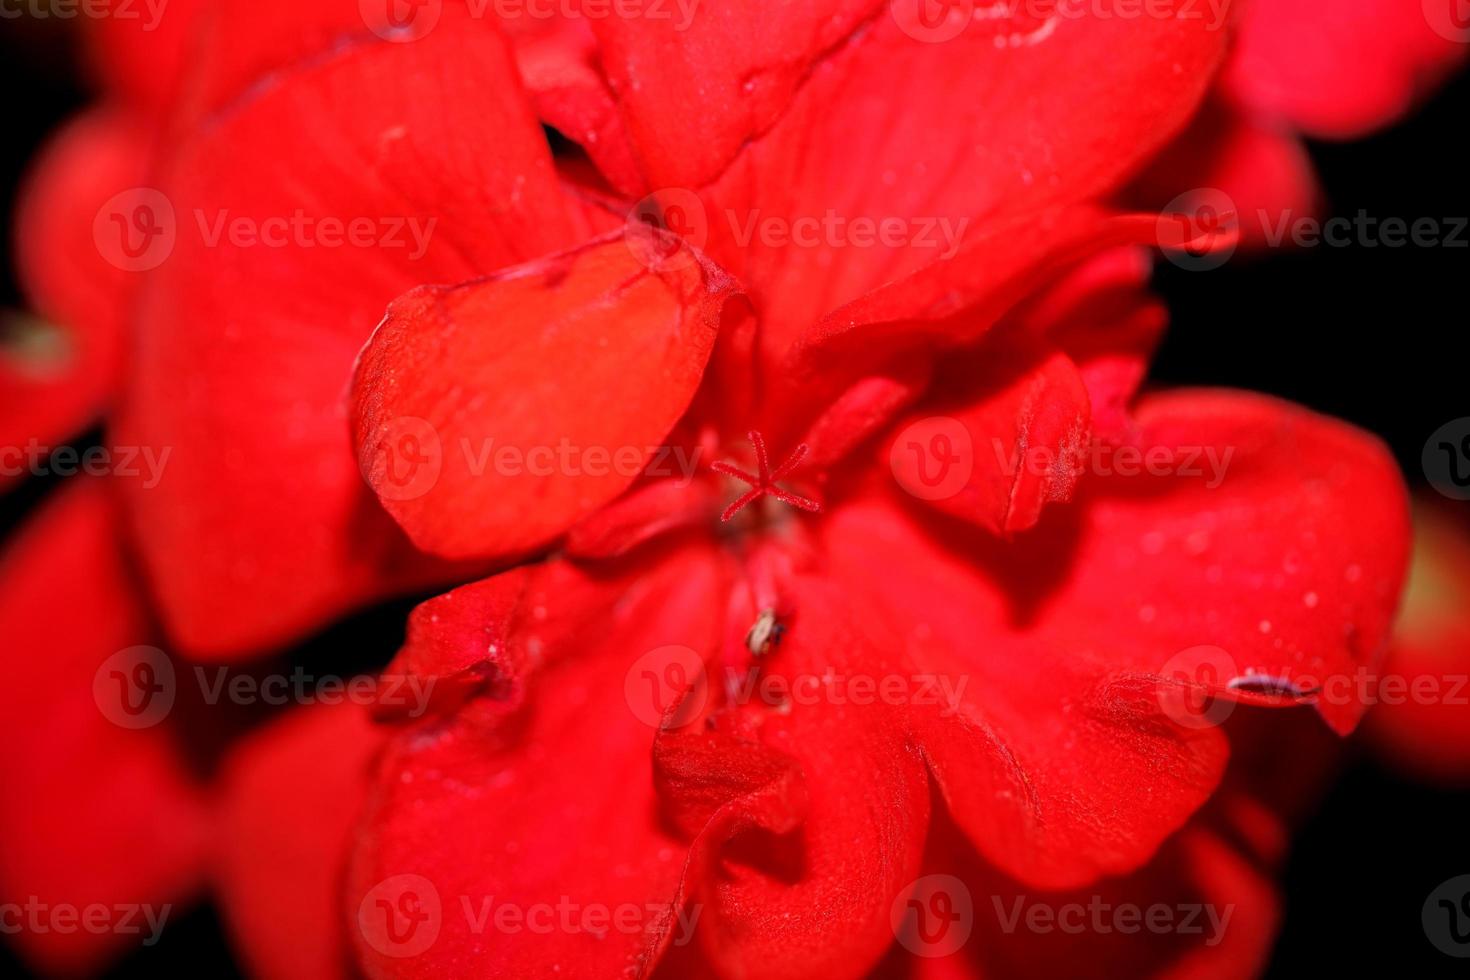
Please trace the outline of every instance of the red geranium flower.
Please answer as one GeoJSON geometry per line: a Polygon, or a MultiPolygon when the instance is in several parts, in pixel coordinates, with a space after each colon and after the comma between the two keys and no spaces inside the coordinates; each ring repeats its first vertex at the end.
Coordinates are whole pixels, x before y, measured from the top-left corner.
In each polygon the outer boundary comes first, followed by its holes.
{"type": "MultiPolygon", "coordinates": [[[[157,635],[199,662],[261,656],[376,598],[479,579],[420,606],[391,674],[433,685],[427,715],[383,705],[373,726],[352,706],[289,716],[236,746],[215,783],[215,815],[164,728],[132,733],[88,714],[68,763],[34,719],[6,780],[39,802],[30,812],[0,807],[0,834],[55,843],[5,857],[0,884],[60,900],[177,900],[210,878],[251,968],[265,975],[323,976],[353,958],[369,974],[705,971],[762,976],[996,970],[1042,955],[990,913],[990,896],[1149,896],[1246,908],[1225,944],[1088,942],[1099,969],[1246,971],[1262,957],[1275,917],[1268,878],[1288,800],[1262,766],[1226,771],[1231,742],[1252,759],[1284,729],[1259,709],[1311,702],[1324,683],[1376,661],[1396,599],[1408,544],[1400,478],[1381,447],[1355,430],[1267,398],[1220,391],[1135,395],[1164,318],[1143,287],[1160,222],[1108,206],[1197,115],[1227,54],[1228,32],[1194,18],[982,16],[943,40],[902,3],[719,4],[689,21],[487,19],[463,3],[428,4],[396,26],[360,4],[174,4],[174,39],[103,38],[112,100],[58,142],[21,218],[36,305],[72,330],[92,364],[57,383],[76,403],[37,426],[58,437],[112,401],[110,442],[171,449],[167,479],[128,485],[119,502],[87,482],[50,504],[0,567],[0,624],[34,648],[45,614],[95,611],[112,629],[77,630],[24,688],[43,707],[89,700],[103,660],[157,635]],[[262,246],[259,231],[297,218],[372,221],[367,247],[262,246]],[[980,940],[949,950],[918,918],[964,904],[929,875],[966,882],[980,940]],[[157,835],[149,852],[73,854],[62,844],[116,826],[157,835]],[[103,812],[91,783],[47,778],[114,759],[131,774],[103,812]],[[96,223],[114,214],[123,236],[102,247],[96,223]],[[95,574],[75,578],[60,554],[80,555],[95,574]],[[127,562],[136,554],[151,594],[139,595],[127,562]],[[553,154],[543,124],[576,145],[553,154]]],[[[40,960],[85,969],[107,950],[54,935],[24,937],[40,960]]],[[[1322,701],[1331,728],[1350,731],[1362,705],[1322,701]]]]}

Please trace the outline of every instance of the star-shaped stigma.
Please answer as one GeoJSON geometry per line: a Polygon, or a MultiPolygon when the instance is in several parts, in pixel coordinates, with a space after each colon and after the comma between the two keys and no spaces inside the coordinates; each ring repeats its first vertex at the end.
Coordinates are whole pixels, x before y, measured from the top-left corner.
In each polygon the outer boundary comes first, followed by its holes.
{"type": "Polygon", "coordinates": [[[807,444],[801,444],[773,471],[770,467],[765,443],[759,432],[751,431],[748,435],[756,453],[759,474],[753,475],[725,461],[718,461],[710,465],[713,471],[750,483],[752,488],[732,503],[721,515],[721,522],[728,522],[744,507],[762,497],[768,495],[800,509],[812,512],[821,512],[821,505],[815,501],[775,486],[777,481],[783,479],[803,461],[809,452],[807,444]]]}

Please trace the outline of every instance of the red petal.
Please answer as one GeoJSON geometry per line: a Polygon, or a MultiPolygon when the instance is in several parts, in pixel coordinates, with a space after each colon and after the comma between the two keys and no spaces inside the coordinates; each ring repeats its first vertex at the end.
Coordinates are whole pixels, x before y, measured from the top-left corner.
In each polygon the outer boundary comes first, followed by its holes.
{"type": "Polygon", "coordinates": [[[609,182],[631,199],[643,195],[643,179],[618,106],[599,68],[596,41],[585,17],[515,18],[506,18],[505,27],[514,44],[519,71],[542,120],[581,146],[609,182]]]}
{"type": "MultiPolygon", "coordinates": [[[[258,85],[275,86],[281,78],[313,60],[327,60],[340,55],[345,47],[365,48],[393,43],[385,35],[395,34],[386,17],[395,11],[390,6],[350,0],[325,0],[307,5],[275,0],[212,0],[198,16],[181,97],[174,107],[175,123],[186,126],[199,117],[219,111],[258,85]]],[[[409,10],[407,29],[399,37],[418,37],[403,47],[412,47],[429,35],[427,31],[414,32],[417,25],[437,27],[441,15],[447,14],[452,23],[445,31],[464,31],[465,8],[451,1],[447,12],[439,2],[409,10]]]]}
{"type": "MultiPolygon", "coordinates": [[[[916,955],[895,958],[893,974],[921,980],[1022,976],[1065,976],[1078,978],[1151,977],[1160,980],[1219,980],[1257,975],[1266,965],[1280,918],[1281,904],[1273,883],[1227,843],[1228,839],[1208,825],[1193,825],[1168,844],[1150,864],[1131,874],[1076,892],[1035,892],[967,857],[964,842],[947,836],[947,846],[929,858],[928,873],[949,876],[941,887],[951,903],[970,915],[972,930],[959,951],[940,956],[957,937],[934,931],[939,938],[927,943],[915,933],[909,940],[916,955]]],[[[933,889],[915,894],[918,901],[929,899],[931,914],[941,900],[933,889]]]]}
{"type": "Polygon", "coordinates": [[[681,892],[687,847],[660,824],[649,759],[658,716],[637,708],[639,653],[678,644],[697,662],[721,628],[719,573],[709,558],[684,551],[651,574],[621,576],[603,584],[596,607],[617,606],[613,615],[598,614],[581,603],[562,608],[555,592],[544,596],[545,605],[527,607],[527,629],[510,641],[556,654],[537,666],[533,681],[541,694],[508,717],[492,697],[471,701],[450,719],[408,728],[389,744],[350,872],[346,903],[358,956],[370,976],[529,975],[559,970],[566,976],[644,975],[666,945],[691,940],[681,892]],[[430,917],[419,922],[385,917],[385,911],[414,911],[410,898],[430,917]],[[547,628],[567,638],[542,649],[535,632],[547,628]]]}
{"type": "MultiPolygon", "coordinates": [[[[804,977],[861,975],[879,959],[892,940],[890,914],[893,897],[919,870],[929,815],[930,791],[923,759],[907,735],[902,708],[873,699],[882,665],[894,663],[890,637],[873,629],[850,599],[819,578],[800,578],[783,598],[799,611],[775,655],[753,664],[724,665],[722,690],[726,700],[707,723],[661,734],[658,760],[666,803],[687,819],[728,795],[727,811],[760,804],[756,827],[725,842],[711,828],[697,850],[702,866],[691,893],[706,909],[701,935],[704,954],[722,976],[804,977]]],[[[755,604],[737,603],[739,630],[756,618],[755,604]]]]}
{"type": "Polygon", "coordinates": [[[1206,106],[1186,131],[1158,157],[1129,193],[1141,207],[1165,208],[1168,201],[1189,210],[1195,197],[1202,203],[1224,200],[1236,216],[1242,247],[1253,249],[1292,247],[1291,231],[1303,221],[1319,216],[1324,202],[1313,165],[1299,137],[1259,122],[1237,110],[1212,103],[1206,106]]]}
{"type": "MultiPolygon", "coordinates": [[[[109,922],[120,926],[113,907],[133,903],[166,922],[173,904],[189,900],[202,883],[207,848],[205,806],[166,727],[152,727],[172,705],[165,695],[150,696],[139,713],[127,712],[110,685],[113,663],[125,678],[145,663],[155,671],[168,661],[156,650],[136,646],[152,639],[149,621],[121,552],[112,503],[100,482],[74,482],[48,503],[8,549],[0,565],[0,630],[3,634],[6,682],[0,690],[0,782],[6,787],[0,820],[0,894],[22,902],[34,895],[46,930],[24,930],[13,937],[26,957],[50,973],[93,973],[113,955],[142,944],[152,931],[139,913],[134,932],[80,928],[62,929],[64,906],[83,916],[96,903],[106,906],[109,922]]],[[[154,674],[167,689],[167,676],[154,674]]]]}
{"type": "Polygon", "coordinates": [[[387,509],[422,549],[452,557],[504,555],[544,545],[630,487],[693,399],[735,284],[719,270],[682,251],[668,264],[647,263],[638,241],[619,235],[494,277],[453,287],[420,289],[396,301],[361,356],[353,392],[354,430],[369,480],[387,509]],[[398,458],[406,433],[422,442],[428,469],[398,458]]]}
{"type": "Polygon", "coordinates": [[[90,424],[114,394],[127,313],[137,276],[125,268],[125,258],[106,237],[105,211],[125,210],[141,198],[128,190],[140,183],[147,160],[147,136],[141,119],[120,109],[96,110],[70,123],[40,155],[20,196],[16,231],[18,271],[32,306],[57,326],[54,334],[28,330],[0,355],[0,414],[6,428],[0,445],[24,446],[31,437],[46,447],[58,445],[90,424]],[[31,342],[46,339],[44,348],[31,342]]]}
{"type": "Polygon", "coordinates": [[[998,224],[977,235],[953,259],[937,262],[832,312],[813,325],[793,349],[777,379],[783,384],[770,399],[783,419],[766,422],[766,429],[779,433],[793,412],[817,410],[837,400],[841,393],[861,379],[890,372],[895,361],[917,353],[973,344],[1015,307],[1068,270],[1120,244],[1158,243],[1165,228],[1155,216],[1110,214],[1091,207],[1077,207],[1028,216],[998,224]]]}
{"type": "Polygon", "coordinates": [[[1470,38],[1460,0],[1425,0],[1411,4],[1396,0],[1350,0],[1335,6],[1332,18],[1321,18],[1321,6],[1313,0],[1281,0],[1268,4],[1255,3],[1243,8],[1237,45],[1221,82],[1230,98],[1254,113],[1284,121],[1315,136],[1345,139],[1359,137],[1404,115],[1464,58],[1470,38]]]}
{"type": "Polygon", "coordinates": [[[652,188],[698,191],[705,200],[694,231],[709,238],[708,252],[750,287],[767,316],[762,343],[769,361],[778,360],[816,316],[947,254],[965,235],[1000,218],[1094,198],[1106,192],[1177,131],[1193,112],[1225,47],[1227,32],[1209,28],[1204,18],[1019,17],[1014,20],[977,16],[943,44],[912,36],[911,4],[867,1],[781,7],[752,2],[700,10],[691,27],[612,18],[597,24],[605,67],[652,188]],[[877,225],[898,221],[903,229],[879,238],[877,225]],[[788,231],[779,242],[768,230],[772,218],[788,231]],[[845,223],[841,231],[822,224],[829,214],[845,223]],[[798,218],[809,230],[795,235],[798,218]],[[875,224],[859,233],[858,220],[875,224]]]}
{"type": "MultiPolygon", "coordinates": [[[[420,604],[409,618],[407,641],[385,673],[430,690],[429,712],[449,716],[475,700],[482,710],[493,701],[509,712],[520,707],[530,675],[540,666],[578,655],[587,624],[615,621],[620,593],[608,584],[616,580],[616,564],[600,564],[588,567],[564,560],[520,567],[454,590],[420,604]]],[[[377,713],[386,720],[413,721],[417,716],[382,704],[377,713]]]]}
{"type": "Polygon", "coordinates": [[[831,466],[888,424],[896,414],[908,407],[922,395],[931,380],[933,368],[927,356],[894,357],[881,372],[856,381],[825,407],[800,442],[811,447],[811,464],[819,468],[831,466]]]}
{"type": "Polygon", "coordinates": [[[161,112],[176,93],[200,11],[208,6],[201,0],[169,0],[150,3],[125,0],[103,0],[91,8],[83,21],[83,35],[91,56],[109,92],[120,95],[135,108],[152,113],[161,112]]]}
{"type": "MultiPolygon", "coordinates": [[[[1225,687],[1235,677],[1275,678],[1309,687],[1373,661],[1395,602],[1406,549],[1401,483],[1384,450],[1350,429],[1266,399],[1222,393],[1195,393],[1150,400],[1139,409],[1140,448],[1169,447],[1158,476],[1089,476],[1090,491],[1069,510],[1009,547],[927,519],[933,538],[883,505],[854,505],[833,513],[827,538],[831,572],[868,616],[890,621],[919,670],[967,687],[958,712],[915,713],[918,738],[957,818],[991,862],[1037,887],[1067,886],[1136,867],[1204,801],[1219,780],[1226,748],[1209,715],[1186,712],[1171,679],[1180,654],[1209,644],[1224,649],[1218,673],[1193,680],[1220,697],[1252,697],[1225,687]],[[1222,481],[1215,485],[1203,456],[1196,464],[1203,475],[1189,476],[1177,448],[1233,449],[1222,481]]],[[[1349,728],[1362,706],[1325,699],[1318,709],[1338,729],[1349,728]]]]}
{"type": "Polygon", "coordinates": [[[876,0],[827,0],[775,8],[746,1],[694,9],[690,19],[604,18],[593,25],[602,44],[602,65],[622,105],[624,117],[651,186],[701,187],[722,172],[749,137],[766,130],[785,111],[808,72],[831,50],[841,47],[856,29],[880,10],[876,0]],[[698,91],[698,99],[685,97],[698,91]]]}
{"type": "Polygon", "coordinates": [[[219,656],[289,639],[364,600],[447,573],[409,556],[405,539],[373,502],[353,457],[343,403],[354,359],[393,298],[426,281],[458,282],[567,245],[581,233],[566,209],[540,127],[520,100],[509,53],[492,30],[442,30],[409,44],[350,45],[282,69],[224,114],[194,127],[160,185],[172,201],[179,223],[173,255],[148,277],[137,322],[142,332],[132,399],[118,428],[122,444],[173,448],[167,471],[157,487],[135,487],[130,499],[145,555],[171,631],[191,653],[219,656]],[[364,248],[325,236],[324,219],[370,222],[364,248]],[[270,231],[279,247],[233,237],[221,222],[270,231]],[[290,230],[297,213],[310,220],[310,233],[290,230]]]}
{"type": "Polygon", "coordinates": [[[96,350],[78,350],[69,331],[35,317],[0,312],[0,491],[45,466],[50,453],[87,428],[96,418],[111,386],[112,376],[96,359],[96,350]]]}
{"type": "Polygon", "coordinates": [[[1076,365],[1091,402],[1093,430],[1099,437],[1116,443],[1131,435],[1130,405],[1145,376],[1151,358],[1168,320],[1165,308],[1147,289],[1152,264],[1149,254],[1138,248],[1118,248],[1101,254],[1074,270],[1014,315],[1019,322],[1065,352],[1076,365]]]}
{"type": "Polygon", "coordinates": [[[654,537],[676,528],[694,525],[703,520],[712,520],[719,508],[712,486],[706,482],[687,482],[682,478],[656,479],[630,492],[571,529],[566,542],[567,554],[581,558],[615,558],[625,554],[654,537]]]}
{"type": "MultiPolygon", "coordinates": [[[[1225,475],[1213,489],[1208,456],[1195,463],[1203,477],[1142,479],[1142,485],[1177,484],[1168,501],[1122,508],[1143,525],[1136,556],[1118,552],[1112,560],[1114,578],[1163,542],[1153,579],[1146,582],[1141,567],[1131,573],[1127,595],[1147,596],[1161,612],[1168,604],[1184,615],[1173,623],[1157,623],[1156,636],[1172,634],[1182,649],[1190,634],[1227,648],[1241,674],[1284,681],[1304,693],[1327,687],[1316,703],[1325,720],[1341,734],[1351,730],[1365,709],[1360,699],[1338,695],[1331,685],[1379,661],[1406,572],[1409,535],[1404,487],[1397,467],[1381,443],[1350,427],[1270,399],[1229,392],[1184,392],[1154,398],[1139,408],[1140,446],[1179,447],[1165,470],[1181,470],[1194,447],[1214,448],[1225,475]],[[1201,603],[1200,597],[1214,594],[1223,600],[1201,603]],[[1222,597],[1240,595],[1232,608],[1222,597]]],[[[1126,602],[1113,608],[1125,621],[1134,610],[1126,602]]],[[[1102,562],[1095,564],[1102,581],[1110,576],[1102,562]]],[[[1110,482],[1126,485],[1130,479],[1116,476],[1110,482]]]]}
{"type": "Polygon", "coordinates": [[[349,952],[340,911],[340,885],[351,838],[366,797],[370,764],[383,740],[362,707],[351,702],[292,713],[234,749],[221,779],[222,830],[217,879],[218,897],[237,951],[252,975],[301,980],[350,976],[349,952]]]}
{"type": "Polygon", "coordinates": [[[597,66],[596,44],[585,18],[548,9],[534,12],[509,6],[455,2],[424,4],[398,11],[386,3],[322,0],[309,6],[256,0],[218,0],[202,19],[183,118],[219,109],[254,84],[308,58],[325,56],[338,46],[416,42],[438,31],[480,32],[503,30],[513,47],[520,76],[541,118],[584,148],[616,187],[637,198],[641,180],[616,104],[597,66]],[[389,17],[399,13],[396,25],[389,17]]]}
{"type": "Polygon", "coordinates": [[[882,448],[881,460],[889,463],[900,485],[921,500],[999,535],[1009,535],[1033,527],[1047,502],[1070,500],[1091,437],[1089,396],[1075,364],[1066,355],[1029,340],[1008,337],[980,346],[974,356],[946,364],[947,377],[925,398],[921,410],[899,423],[898,431],[882,448]]]}

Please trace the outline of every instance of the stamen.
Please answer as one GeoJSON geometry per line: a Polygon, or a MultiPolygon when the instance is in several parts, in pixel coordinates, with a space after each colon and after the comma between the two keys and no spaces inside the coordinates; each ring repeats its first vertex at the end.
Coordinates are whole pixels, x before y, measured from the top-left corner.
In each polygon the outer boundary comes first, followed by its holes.
{"type": "Polygon", "coordinates": [[[722,522],[728,522],[747,505],[767,495],[804,511],[819,513],[822,508],[816,501],[776,486],[775,482],[785,477],[799,465],[809,453],[809,446],[801,443],[773,472],[770,467],[767,450],[760,432],[750,431],[749,437],[756,454],[758,474],[753,475],[727,462],[718,461],[710,465],[713,471],[741,480],[753,487],[727,507],[721,516],[722,522]]]}

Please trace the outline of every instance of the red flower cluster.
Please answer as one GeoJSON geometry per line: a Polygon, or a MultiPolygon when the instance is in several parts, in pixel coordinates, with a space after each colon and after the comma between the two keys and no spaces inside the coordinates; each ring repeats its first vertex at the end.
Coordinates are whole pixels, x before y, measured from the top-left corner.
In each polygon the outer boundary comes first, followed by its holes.
{"type": "MultiPolygon", "coordinates": [[[[0,566],[0,621],[8,638],[1,829],[0,892],[79,906],[182,901],[211,887],[247,966],[264,976],[815,975],[1248,974],[1262,962],[1276,923],[1270,872],[1306,783],[1283,768],[1326,750],[1307,703],[1340,735],[1358,724],[1363,699],[1322,693],[1380,660],[1398,600],[1411,533],[1396,465],[1372,437],[1285,403],[1234,391],[1138,392],[1165,317],[1147,291],[1148,248],[1220,247],[1136,204],[1215,182],[1241,203],[1296,201],[1312,187],[1285,127],[1348,135],[1398,114],[1464,47],[1430,30],[1419,10],[1360,0],[1302,55],[1303,2],[1200,13],[1195,2],[1125,17],[1104,5],[949,5],[851,0],[614,5],[357,4],[175,0],[155,32],[118,18],[93,25],[105,101],[60,135],[38,164],[18,226],[27,288],[73,349],[66,371],[0,374],[4,440],[63,440],[105,411],[108,451],[168,449],[162,472],[74,480],[17,536],[0,566]],[[300,709],[242,738],[194,678],[268,673],[268,656],[367,603],[456,586],[413,611],[405,645],[366,698],[300,709]]],[[[54,969],[94,969],[120,935],[27,928],[17,937],[26,955],[54,969]]]]}

